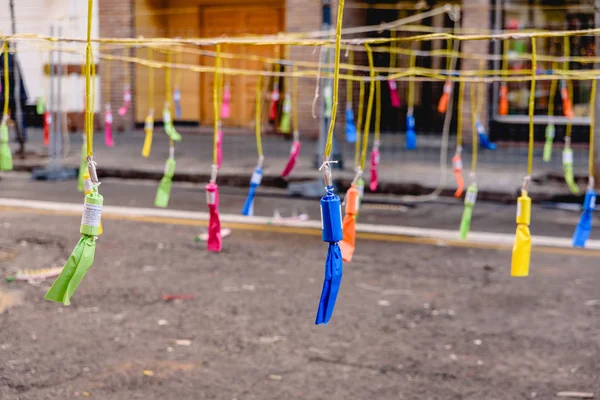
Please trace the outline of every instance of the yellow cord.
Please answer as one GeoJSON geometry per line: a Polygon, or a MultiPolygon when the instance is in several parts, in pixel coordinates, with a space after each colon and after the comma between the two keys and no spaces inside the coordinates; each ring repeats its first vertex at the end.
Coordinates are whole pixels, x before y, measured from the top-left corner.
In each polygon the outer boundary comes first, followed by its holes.
{"type": "MultiPolygon", "coordinates": [[[[558,80],[552,80],[550,84],[550,90],[548,104],[548,116],[550,117],[554,115],[555,104],[555,97],[558,84],[558,80]]],[[[556,70],[558,66],[556,62],[552,64],[552,70],[556,70]]]]}
{"type": "Polygon", "coordinates": [[[262,75],[259,75],[258,77],[256,89],[255,120],[255,127],[256,143],[258,156],[260,159],[263,155],[261,135],[261,114],[262,92],[262,75]]]}
{"type": "Polygon", "coordinates": [[[597,85],[597,81],[595,78],[592,82],[590,94],[590,112],[589,110],[590,118],[590,127],[589,150],[589,158],[588,162],[589,172],[589,177],[594,177],[594,151],[595,143],[594,139],[595,123],[595,104],[597,85]]]}
{"type": "Polygon", "coordinates": [[[536,65],[537,67],[536,58],[536,39],[531,37],[532,56],[531,79],[531,85],[529,103],[529,109],[528,113],[529,117],[529,141],[528,152],[527,175],[531,177],[533,164],[534,140],[534,122],[535,100],[536,76],[536,65]]]}
{"type": "Polygon", "coordinates": [[[9,72],[8,67],[9,69],[8,56],[9,58],[8,48],[8,44],[5,40],[3,44],[4,68],[4,104],[3,117],[8,119],[9,109],[9,101],[10,89],[9,72]]]}
{"type": "Polygon", "coordinates": [[[295,75],[297,68],[294,64],[293,71],[294,76],[292,82],[292,121],[294,133],[299,132],[298,109],[298,77],[295,75]]]}
{"type": "Polygon", "coordinates": [[[470,91],[471,99],[471,112],[472,134],[472,155],[471,172],[474,173],[476,172],[478,157],[478,135],[476,125],[476,105],[477,101],[476,96],[476,83],[471,83],[470,91]]]}
{"type": "MultiPolygon", "coordinates": [[[[346,100],[347,104],[352,105],[353,97],[353,81],[351,80],[347,80],[346,83],[346,100]]],[[[350,65],[354,65],[354,55],[353,51],[349,51],[349,59],[348,61],[350,65]]],[[[353,76],[353,71],[354,70],[350,69],[348,71],[348,75],[353,76]]]]}
{"type": "MultiPolygon", "coordinates": [[[[154,79],[154,69],[153,67],[149,67],[148,76],[148,86],[149,90],[148,97],[149,108],[150,110],[154,110],[154,84],[155,86],[154,79]]],[[[153,56],[152,50],[149,46],[147,50],[148,59],[152,62],[153,56]]]]}
{"type": "Polygon", "coordinates": [[[396,50],[396,32],[395,30],[391,30],[390,35],[390,58],[389,67],[392,71],[395,67],[397,54],[395,50],[396,50]]]}
{"type": "Polygon", "coordinates": [[[111,103],[111,60],[109,59],[107,60],[106,61],[106,86],[105,84],[107,95],[106,103],[109,104],[111,103]]]}
{"type": "Polygon", "coordinates": [[[172,96],[172,73],[171,66],[172,58],[172,54],[168,52],[167,58],[168,66],[165,71],[165,100],[170,113],[172,114],[172,107],[173,103],[172,96]]]}
{"type": "Polygon", "coordinates": [[[175,76],[175,88],[180,90],[181,86],[182,74],[182,70],[179,66],[183,65],[182,64],[182,57],[183,53],[180,48],[178,49],[176,61],[178,65],[178,68],[176,69],[175,76]]]}
{"type": "Polygon", "coordinates": [[[376,97],[375,120],[374,139],[377,143],[380,139],[381,113],[381,81],[377,79],[376,84],[376,97]]]}
{"type": "Polygon", "coordinates": [[[364,44],[366,49],[370,68],[370,73],[369,96],[367,106],[366,116],[364,122],[364,131],[362,143],[362,149],[360,169],[364,171],[367,153],[368,143],[368,138],[369,134],[372,111],[373,101],[375,89],[375,75],[373,57],[372,53],[371,48],[368,44],[364,44]]]}
{"type": "Polygon", "coordinates": [[[88,157],[93,157],[93,117],[94,111],[92,108],[92,90],[91,85],[92,63],[92,56],[91,33],[93,9],[93,0],[88,0],[87,30],[86,51],[85,82],[85,86],[86,90],[85,94],[86,106],[86,122],[85,126],[86,136],[86,153],[88,157]]]}
{"type": "Polygon", "coordinates": [[[360,167],[361,140],[361,131],[363,118],[364,106],[365,83],[362,79],[359,83],[359,99],[358,112],[356,124],[357,136],[355,144],[355,167],[360,167]]]}
{"type": "Polygon", "coordinates": [[[464,99],[465,83],[461,81],[458,85],[458,95],[457,118],[457,146],[462,146],[462,141],[463,119],[463,109],[464,99]]]}
{"type": "Polygon", "coordinates": [[[336,119],[338,103],[340,59],[341,36],[343,16],[344,6],[344,0],[339,0],[336,27],[336,43],[335,48],[334,71],[334,81],[332,105],[331,118],[324,154],[324,158],[328,161],[331,156],[333,137],[336,119]]]}
{"type": "MultiPolygon", "coordinates": [[[[407,105],[409,109],[414,107],[415,97],[415,82],[416,81],[412,80],[410,82],[409,80],[407,105]]],[[[410,55],[409,68],[409,72],[412,77],[414,75],[416,60],[416,54],[413,50],[410,55]]]]}
{"type": "MultiPolygon", "coordinates": [[[[275,49],[275,53],[277,61],[273,66],[273,70],[277,73],[281,73],[280,55],[281,49],[280,51],[280,46],[276,46],[275,49]]],[[[280,78],[279,74],[277,74],[274,78],[273,82],[275,88],[275,86],[279,87],[280,79],[280,78]]]]}
{"type": "Polygon", "coordinates": [[[219,123],[219,100],[218,96],[219,78],[219,71],[221,60],[220,56],[221,48],[220,44],[216,44],[216,49],[215,68],[213,82],[213,89],[214,127],[213,150],[213,165],[217,165],[217,146],[219,123]]]}

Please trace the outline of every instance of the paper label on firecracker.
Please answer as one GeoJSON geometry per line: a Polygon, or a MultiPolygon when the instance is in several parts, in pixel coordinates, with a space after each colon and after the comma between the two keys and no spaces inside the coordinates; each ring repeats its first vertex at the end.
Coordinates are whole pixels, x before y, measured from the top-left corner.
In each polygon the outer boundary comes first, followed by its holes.
{"type": "Polygon", "coordinates": [[[546,133],[547,138],[552,139],[555,137],[555,128],[553,125],[549,125],[547,128],[546,133]]]}
{"type": "Polygon", "coordinates": [[[271,96],[271,100],[274,101],[278,101],[280,99],[280,95],[278,91],[273,91],[271,96]]]}
{"type": "Polygon", "coordinates": [[[105,118],[105,122],[108,124],[112,124],[113,120],[112,113],[106,113],[105,118]]]}
{"type": "Polygon", "coordinates": [[[467,191],[465,198],[465,201],[466,203],[475,204],[477,199],[477,191],[467,191]]]}
{"type": "Polygon", "coordinates": [[[163,113],[163,123],[165,123],[166,124],[171,122],[171,116],[169,111],[167,110],[166,109],[163,113]]]}
{"type": "Polygon", "coordinates": [[[251,178],[251,183],[253,184],[260,185],[263,177],[262,173],[255,171],[254,171],[251,178]]]}
{"type": "Polygon", "coordinates": [[[124,101],[126,102],[130,102],[132,97],[131,98],[131,93],[129,92],[125,92],[124,97],[124,101]]]}
{"type": "Polygon", "coordinates": [[[84,207],[81,224],[87,226],[100,227],[102,206],[101,205],[97,205],[86,203],[84,203],[84,207]]]}
{"type": "Polygon", "coordinates": [[[87,194],[92,192],[93,188],[93,184],[90,178],[84,180],[84,193],[87,194]]]}
{"type": "Polygon", "coordinates": [[[519,202],[517,202],[517,218],[518,220],[521,216],[521,203],[519,202]]]}
{"type": "Polygon", "coordinates": [[[573,162],[573,155],[572,151],[563,151],[563,164],[572,164],[573,162]]]}
{"type": "Polygon", "coordinates": [[[391,90],[395,90],[397,89],[397,85],[395,81],[396,80],[389,80],[388,83],[389,81],[389,86],[391,90]]]}
{"type": "Polygon", "coordinates": [[[452,84],[450,82],[446,82],[448,83],[445,83],[443,89],[444,93],[449,94],[451,93],[452,89],[452,84]]]}
{"type": "Polygon", "coordinates": [[[341,204],[339,208],[340,218],[340,227],[343,231],[343,217],[341,204]]]}
{"type": "Polygon", "coordinates": [[[364,195],[364,185],[361,185],[357,187],[357,188],[359,192],[359,198],[362,198],[364,195]]]}
{"type": "Polygon", "coordinates": [[[375,153],[374,157],[374,161],[376,165],[379,165],[380,163],[380,153],[378,152],[376,153],[375,153]]]}
{"type": "Polygon", "coordinates": [[[355,206],[356,210],[359,210],[360,202],[360,197],[358,196],[356,196],[356,204],[355,206]]]}
{"type": "Polygon", "coordinates": [[[283,105],[283,111],[287,113],[291,112],[292,108],[291,101],[285,101],[283,105]]]}
{"type": "Polygon", "coordinates": [[[592,196],[590,200],[589,207],[591,210],[595,209],[596,201],[596,195],[592,196]]]}
{"type": "Polygon", "coordinates": [[[324,229],[324,225],[323,214],[323,210],[322,206],[320,206],[321,222],[321,227],[323,231],[324,229]]]}
{"type": "Polygon", "coordinates": [[[462,159],[458,159],[454,161],[454,169],[458,170],[462,170],[463,168],[463,164],[462,159]]]}
{"type": "Polygon", "coordinates": [[[216,202],[216,193],[214,192],[207,191],[206,194],[206,200],[208,205],[214,205],[216,202]]]}
{"type": "Polygon", "coordinates": [[[331,97],[332,95],[332,87],[330,86],[325,86],[324,89],[324,97],[331,97]]]}
{"type": "Polygon", "coordinates": [[[49,112],[46,118],[46,121],[48,125],[51,125],[52,123],[52,116],[49,112]]]}
{"type": "Polygon", "coordinates": [[[173,97],[175,101],[180,101],[181,97],[181,94],[179,90],[176,90],[174,93],[173,97]]]}
{"type": "Polygon", "coordinates": [[[147,118],[145,122],[145,129],[148,130],[152,130],[153,128],[153,119],[149,118],[147,118]]]}

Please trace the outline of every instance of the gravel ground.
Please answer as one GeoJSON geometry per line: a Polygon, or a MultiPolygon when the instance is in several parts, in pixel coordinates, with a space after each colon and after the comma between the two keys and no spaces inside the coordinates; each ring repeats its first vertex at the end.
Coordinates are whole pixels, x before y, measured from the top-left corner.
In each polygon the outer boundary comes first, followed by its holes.
{"type": "MultiPolygon", "coordinates": [[[[600,300],[600,271],[597,259],[575,254],[533,253],[531,277],[524,279],[509,278],[510,252],[493,250],[441,247],[403,243],[360,241],[354,261],[347,265],[334,317],[328,326],[313,325],[321,288],[326,245],[316,236],[299,236],[237,230],[225,240],[225,252],[213,255],[192,240],[198,228],[115,220],[104,221],[105,234],[97,241],[96,261],[68,308],[42,299],[51,281],[36,286],[25,283],[0,283],[0,313],[3,301],[7,310],[0,315],[0,399],[179,399],[259,400],[274,399],[551,399],[561,390],[589,391],[600,395],[600,300]],[[166,302],[160,296],[175,293],[194,294],[193,300],[166,302]]],[[[38,268],[61,264],[78,240],[79,218],[0,211],[0,274],[6,275],[20,268],[38,268]]]]}

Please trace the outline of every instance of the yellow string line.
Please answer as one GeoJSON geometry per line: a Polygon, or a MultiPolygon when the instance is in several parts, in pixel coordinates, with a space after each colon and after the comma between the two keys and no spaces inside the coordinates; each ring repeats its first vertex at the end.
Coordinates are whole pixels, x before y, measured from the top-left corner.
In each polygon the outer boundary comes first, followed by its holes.
{"type": "Polygon", "coordinates": [[[532,53],[532,65],[531,69],[532,73],[531,80],[531,85],[529,101],[529,138],[528,155],[527,172],[527,176],[531,176],[532,172],[533,162],[534,140],[534,122],[535,100],[536,76],[536,67],[537,63],[536,56],[536,39],[532,37],[531,41],[532,53]]]}
{"type": "MultiPolygon", "coordinates": [[[[181,86],[182,74],[182,69],[176,69],[175,82],[175,88],[180,90],[181,86]]],[[[182,64],[182,57],[183,53],[182,51],[178,51],[176,60],[178,64],[182,64]]]]}
{"type": "MultiPolygon", "coordinates": [[[[154,79],[154,68],[149,68],[148,75],[148,84],[149,92],[148,97],[149,109],[152,110],[154,109],[154,84],[155,86],[154,79]]],[[[152,49],[148,47],[147,51],[147,55],[149,60],[152,61],[153,57],[152,49]]]]}
{"type": "Polygon", "coordinates": [[[8,56],[9,58],[8,47],[8,42],[4,41],[2,50],[4,59],[4,102],[3,117],[8,119],[9,111],[9,99],[10,91],[9,70],[8,56]]]}
{"type": "MultiPolygon", "coordinates": [[[[555,104],[555,97],[558,84],[558,80],[552,80],[550,84],[550,90],[548,104],[548,116],[551,116],[550,117],[554,115],[555,104]]],[[[552,68],[556,68],[557,64],[558,63],[553,63],[552,68]]]]}
{"type": "MultiPolygon", "coordinates": [[[[371,69],[370,76],[371,80],[369,84],[369,96],[368,98],[366,115],[364,121],[364,131],[362,143],[362,150],[360,168],[364,171],[367,153],[368,143],[368,138],[369,134],[371,117],[372,115],[373,101],[375,89],[375,73],[373,69],[371,69]]],[[[365,44],[367,51],[369,66],[372,67],[374,66],[373,55],[369,44],[365,44]]]]}
{"type": "MultiPolygon", "coordinates": [[[[294,75],[292,82],[292,121],[294,133],[299,132],[298,109],[298,78],[294,75]]],[[[293,73],[295,73],[297,68],[296,66],[293,66],[293,73]]]]}
{"type": "MultiPolygon", "coordinates": [[[[279,63],[274,63],[273,65],[273,69],[277,72],[281,73],[281,64],[279,63]]],[[[280,80],[280,76],[278,75],[274,77],[273,85],[275,86],[279,86],[280,80]]],[[[279,46],[275,46],[276,59],[279,59],[280,57],[280,48],[279,46]]]]}
{"type": "Polygon", "coordinates": [[[360,167],[361,140],[361,131],[363,118],[364,106],[365,83],[362,79],[359,83],[359,101],[357,117],[356,126],[357,135],[355,145],[355,167],[360,167]]]}
{"type": "Polygon", "coordinates": [[[217,165],[217,146],[219,122],[219,100],[218,96],[219,78],[219,70],[221,61],[220,56],[221,45],[216,43],[216,49],[215,68],[213,80],[213,104],[214,120],[213,155],[213,165],[217,165]]]}
{"type": "Polygon", "coordinates": [[[172,113],[172,102],[173,104],[172,95],[172,71],[170,66],[171,62],[171,54],[168,54],[167,57],[168,66],[166,67],[165,74],[165,100],[170,113],[172,113]]]}
{"type": "Polygon", "coordinates": [[[110,60],[106,60],[106,84],[105,84],[107,95],[106,103],[110,105],[111,99],[111,62],[110,60]]]}
{"type": "MultiPolygon", "coordinates": [[[[480,114],[481,116],[481,112],[483,105],[483,104],[485,97],[485,83],[480,81],[477,85],[477,91],[478,89],[477,98],[476,116],[479,117],[480,114]]],[[[480,70],[481,70],[485,67],[485,63],[482,61],[480,64],[480,70]]]]}
{"type": "MultiPolygon", "coordinates": [[[[414,107],[415,97],[415,81],[411,80],[410,82],[409,80],[408,93],[408,97],[407,104],[408,108],[412,108],[414,107]]],[[[415,70],[416,56],[415,52],[411,52],[409,64],[409,71],[411,71],[415,70]]],[[[410,74],[413,75],[415,74],[410,74]]]]}
{"type": "Polygon", "coordinates": [[[376,84],[376,97],[375,120],[374,139],[377,143],[380,139],[381,113],[381,81],[377,79],[376,84]]]}
{"type": "Polygon", "coordinates": [[[478,135],[476,127],[476,105],[477,101],[476,96],[476,84],[472,83],[470,87],[471,105],[472,143],[472,155],[471,172],[475,174],[477,166],[478,148],[478,135]]]}
{"type": "Polygon", "coordinates": [[[334,65],[334,81],[331,118],[324,154],[324,158],[328,161],[331,156],[333,137],[337,112],[339,92],[339,81],[340,59],[341,34],[344,8],[344,0],[339,0],[338,5],[338,9],[336,25],[336,41],[334,65]]]}
{"type": "Polygon", "coordinates": [[[261,137],[261,114],[262,92],[262,76],[259,75],[257,82],[256,90],[255,119],[255,129],[257,152],[259,158],[263,156],[262,142],[261,137]]]}
{"type": "Polygon", "coordinates": [[[457,146],[462,146],[462,141],[463,119],[463,110],[464,100],[465,82],[459,82],[458,91],[458,95],[457,118],[457,146]]]}
{"type": "MultiPolygon", "coordinates": [[[[352,106],[353,96],[353,87],[352,82],[354,81],[348,80],[346,84],[346,99],[347,105],[348,105],[352,106]]],[[[354,64],[354,53],[353,51],[349,51],[349,64],[352,65],[354,64]]],[[[350,76],[353,76],[353,70],[349,70],[348,72],[350,76]]]]}
{"type": "Polygon", "coordinates": [[[86,153],[88,157],[93,157],[93,113],[91,97],[92,97],[91,86],[91,75],[92,53],[91,34],[92,22],[93,0],[88,0],[87,30],[86,51],[85,82],[85,86],[86,90],[85,94],[86,106],[86,120],[87,122],[85,127],[86,133],[86,153]]]}
{"type": "MultiPolygon", "coordinates": [[[[390,44],[390,60],[389,65],[390,69],[391,69],[395,68],[396,60],[396,54],[394,50],[396,50],[396,43],[397,42],[393,41],[390,44]]],[[[390,33],[390,39],[393,40],[396,38],[396,32],[397,31],[393,30],[390,33]]]]}
{"type": "MultiPolygon", "coordinates": [[[[452,61],[452,57],[446,57],[446,70],[450,71],[452,61]]],[[[445,42],[447,42],[447,50],[452,49],[452,41],[453,40],[449,39],[445,42]]]]}
{"type": "Polygon", "coordinates": [[[595,103],[597,87],[597,81],[595,78],[592,82],[590,94],[590,112],[589,110],[590,118],[590,127],[589,150],[589,160],[588,158],[589,177],[594,177],[594,157],[595,137],[594,133],[595,129],[595,103]]]}
{"type": "MultiPolygon", "coordinates": [[[[283,68],[280,68],[280,72],[282,72],[285,74],[283,78],[284,82],[285,92],[286,94],[290,92],[289,81],[289,77],[286,70],[286,69],[285,65],[283,68]]],[[[286,45],[284,51],[284,61],[287,61],[286,62],[290,60],[290,46],[286,45]]]]}
{"type": "Polygon", "coordinates": [[[92,98],[92,107],[91,109],[92,111],[89,117],[90,119],[90,123],[93,127],[93,122],[95,111],[95,99],[96,77],[96,65],[95,65],[93,53],[92,52],[91,58],[92,62],[91,71],[91,76],[92,98]]]}

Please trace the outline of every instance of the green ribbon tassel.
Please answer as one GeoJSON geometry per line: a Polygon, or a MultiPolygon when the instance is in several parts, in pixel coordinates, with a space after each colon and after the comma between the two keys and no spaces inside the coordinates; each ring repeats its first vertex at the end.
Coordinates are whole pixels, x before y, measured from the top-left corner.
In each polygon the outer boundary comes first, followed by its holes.
{"type": "Polygon", "coordinates": [[[176,159],[169,157],[166,162],[164,174],[159,184],[156,195],[154,203],[156,207],[166,208],[168,206],[172,184],[172,179],[174,175],[176,163],[175,160],[176,159]]]}
{"type": "Polygon", "coordinates": [[[70,300],[81,281],[91,266],[94,260],[95,250],[95,239],[93,236],[83,235],[77,244],[59,276],[44,297],[49,301],[61,302],[65,305],[70,305],[70,300]]]}
{"type": "Polygon", "coordinates": [[[37,99],[36,107],[36,111],[38,115],[42,115],[45,113],[46,107],[45,102],[43,96],[39,96],[37,99]]]}
{"type": "Polygon", "coordinates": [[[563,151],[563,163],[564,177],[569,189],[572,194],[579,194],[579,187],[575,182],[573,168],[573,150],[569,147],[565,147],[563,151]]]}
{"type": "Polygon", "coordinates": [[[166,106],[163,110],[163,121],[165,132],[172,140],[178,142],[182,140],[182,136],[175,129],[172,118],[171,119],[171,114],[168,108],[166,106]]]}
{"type": "Polygon", "coordinates": [[[551,123],[547,125],[545,135],[545,142],[543,152],[543,162],[550,162],[552,157],[552,152],[553,142],[555,135],[555,125],[551,123]]]}
{"type": "Polygon", "coordinates": [[[354,216],[355,220],[358,218],[359,213],[362,201],[364,195],[364,191],[365,183],[362,177],[361,177],[357,180],[356,185],[356,187],[359,193],[359,200],[358,209],[356,215],[354,216]]]}
{"type": "Polygon", "coordinates": [[[94,261],[95,251],[96,246],[95,241],[99,233],[101,222],[101,211],[103,203],[103,198],[98,192],[98,184],[94,184],[92,192],[85,196],[84,208],[80,230],[82,236],[63,268],[60,274],[46,294],[45,298],[50,301],[61,302],[65,305],[69,305],[71,298],[94,261]]]}
{"type": "Polygon", "coordinates": [[[464,208],[461,220],[459,231],[459,236],[461,240],[466,240],[470,229],[473,208],[476,202],[478,189],[475,183],[472,183],[468,188],[465,197],[464,204],[464,208]]]}
{"type": "Polygon", "coordinates": [[[12,155],[11,150],[9,144],[9,138],[8,127],[5,121],[0,126],[0,171],[9,171],[13,170],[13,166],[12,155]]]}
{"type": "Polygon", "coordinates": [[[81,150],[81,156],[80,165],[78,173],[77,189],[80,193],[85,191],[84,182],[84,177],[86,170],[87,172],[88,165],[87,158],[86,160],[87,153],[85,137],[84,138],[84,139],[81,150]]]}

